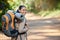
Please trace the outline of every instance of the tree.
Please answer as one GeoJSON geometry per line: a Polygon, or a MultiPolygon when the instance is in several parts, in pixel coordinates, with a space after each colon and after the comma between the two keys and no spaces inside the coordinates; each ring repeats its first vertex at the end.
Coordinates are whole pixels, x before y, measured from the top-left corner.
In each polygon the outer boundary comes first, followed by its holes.
{"type": "Polygon", "coordinates": [[[4,15],[7,10],[10,9],[11,9],[11,8],[8,2],[6,1],[8,0],[0,0],[0,28],[2,26],[1,19],[2,15],[4,15]]]}

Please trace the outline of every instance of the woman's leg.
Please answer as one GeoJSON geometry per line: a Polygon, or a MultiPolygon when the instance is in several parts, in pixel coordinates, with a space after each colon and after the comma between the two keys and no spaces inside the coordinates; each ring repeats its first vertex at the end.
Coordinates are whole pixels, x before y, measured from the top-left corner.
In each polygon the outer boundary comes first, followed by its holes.
{"type": "Polygon", "coordinates": [[[18,35],[17,40],[21,40],[21,35],[18,35]]]}
{"type": "Polygon", "coordinates": [[[17,37],[11,37],[11,40],[17,40],[17,37]]]}
{"type": "Polygon", "coordinates": [[[25,34],[27,33],[23,34],[20,36],[22,40],[27,40],[27,34],[25,34]]]}
{"type": "Polygon", "coordinates": [[[27,34],[26,33],[24,34],[18,35],[18,36],[17,40],[27,40],[27,34]]]}

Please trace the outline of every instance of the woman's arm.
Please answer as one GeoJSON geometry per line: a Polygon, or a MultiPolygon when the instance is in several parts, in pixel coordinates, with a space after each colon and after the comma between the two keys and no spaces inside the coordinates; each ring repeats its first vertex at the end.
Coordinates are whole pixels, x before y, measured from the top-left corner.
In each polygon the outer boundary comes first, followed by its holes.
{"type": "Polygon", "coordinates": [[[29,29],[29,27],[27,23],[25,25],[25,27],[24,27],[22,32],[27,32],[29,29]]]}
{"type": "Polygon", "coordinates": [[[27,32],[29,29],[28,25],[26,23],[25,26],[23,29],[21,27],[20,33],[27,32]]]}
{"type": "Polygon", "coordinates": [[[29,27],[27,23],[26,22],[25,27],[27,27],[29,30],[29,27]]]}

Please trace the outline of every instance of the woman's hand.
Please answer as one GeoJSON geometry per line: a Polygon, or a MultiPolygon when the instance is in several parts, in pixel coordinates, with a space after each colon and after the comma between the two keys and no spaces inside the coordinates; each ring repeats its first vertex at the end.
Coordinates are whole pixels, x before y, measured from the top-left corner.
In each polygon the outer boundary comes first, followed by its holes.
{"type": "Polygon", "coordinates": [[[25,25],[29,30],[29,27],[27,23],[25,25]]]}

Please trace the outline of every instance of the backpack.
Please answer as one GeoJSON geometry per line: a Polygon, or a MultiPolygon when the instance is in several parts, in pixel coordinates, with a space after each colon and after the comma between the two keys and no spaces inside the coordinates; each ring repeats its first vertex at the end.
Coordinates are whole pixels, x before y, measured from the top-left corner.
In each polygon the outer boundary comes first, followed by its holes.
{"type": "Polygon", "coordinates": [[[2,16],[2,30],[5,35],[9,37],[13,37],[18,36],[18,30],[16,30],[15,21],[15,16],[13,12],[10,12],[6,13],[6,14],[2,16]],[[9,19],[9,17],[10,17],[10,18],[9,19]]]}

